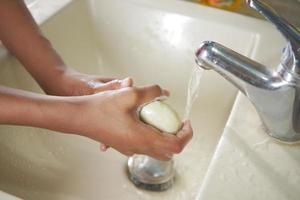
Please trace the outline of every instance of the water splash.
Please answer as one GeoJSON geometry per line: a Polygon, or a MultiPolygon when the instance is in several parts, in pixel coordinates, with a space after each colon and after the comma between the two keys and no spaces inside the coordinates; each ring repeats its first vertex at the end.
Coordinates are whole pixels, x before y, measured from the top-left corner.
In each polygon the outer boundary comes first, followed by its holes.
{"type": "Polygon", "coordinates": [[[194,68],[192,71],[190,79],[188,84],[187,95],[187,99],[186,103],[185,112],[183,118],[185,120],[189,119],[190,114],[192,106],[194,102],[197,98],[199,94],[200,82],[203,73],[203,69],[201,68],[197,65],[196,64],[194,68]]]}

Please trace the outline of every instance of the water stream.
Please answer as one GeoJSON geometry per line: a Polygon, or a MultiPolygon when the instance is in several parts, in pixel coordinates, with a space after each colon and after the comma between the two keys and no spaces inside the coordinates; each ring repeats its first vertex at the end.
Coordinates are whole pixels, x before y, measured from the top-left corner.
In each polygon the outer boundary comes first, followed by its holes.
{"type": "Polygon", "coordinates": [[[183,120],[185,120],[189,119],[193,103],[194,103],[198,96],[199,95],[200,81],[202,77],[203,71],[204,70],[197,65],[196,64],[192,70],[192,71],[188,85],[187,92],[187,97],[185,109],[183,120]]]}

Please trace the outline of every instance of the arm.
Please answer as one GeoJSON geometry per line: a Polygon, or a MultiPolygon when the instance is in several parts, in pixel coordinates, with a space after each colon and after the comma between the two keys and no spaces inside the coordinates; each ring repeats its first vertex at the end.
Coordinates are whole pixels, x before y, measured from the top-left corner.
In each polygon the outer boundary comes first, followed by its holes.
{"type": "Polygon", "coordinates": [[[21,125],[39,127],[61,132],[81,135],[109,145],[125,155],[131,155],[135,153],[144,154],[160,159],[167,159],[175,153],[179,153],[190,139],[192,135],[192,131],[189,123],[185,123],[183,129],[175,136],[167,134],[162,134],[152,127],[144,124],[136,117],[136,112],[137,106],[150,101],[156,97],[160,96],[162,92],[158,86],[148,86],[136,88],[125,88],[117,90],[112,90],[91,95],[74,97],[47,96],[4,87],[0,87],[0,124],[21,125]]]}
{"type": "Polygon", "coordinates": [[[82,74],[67,66],[52,46],[49,40],[44,37],[27,8],[25,4],[22,0],[0,0],[0,39],[9,51],[16,56],[19,60],[47,94],[66,96],[76,96],[90,94],[109,89],[114,89],[119,88],[117,80],[111,83],[116,78],[107,78],[82,74]]]}
{"type": "Polygon", "coordinates": [[[49,91],[48,93],[54,93],[52,88],[56,88],[54,80],[58,80],[67,69],[62,59],[55,51],[48,40],[43,36],[26,7],[25,3],[21,0],[0,0],[0,39],[7,48],[12,53],[17,57],[27,70],[37,81],[44,90],[49,91]]]}
{"type": "Polygon", "coordinates": [[[59,114],[59,109],[63,110],[70,109],[69,103],[72,102],[63,97],[52,96],[48,96],[40,94],[33,93],[11,88],[0,86],[0,124],[20,125],[37,127],[50,129],[53,130],[58,130],[58,122],[62,120],[58,118],[63,116],[59,114]]]}

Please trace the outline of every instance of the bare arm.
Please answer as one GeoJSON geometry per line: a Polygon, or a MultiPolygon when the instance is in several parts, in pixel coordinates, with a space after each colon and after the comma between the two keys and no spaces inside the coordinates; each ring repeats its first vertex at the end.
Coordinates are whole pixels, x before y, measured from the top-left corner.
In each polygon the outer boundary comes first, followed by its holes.
{"type": "Polygon", "coordinates": [[[58,113],[58,109],[63,109],[63,110],[68,108],[66,99],[64,97],[50,96],[28,92],[16,89],[0,86],[0,124],[21,125],[38,127],[51,129],[55,129],[55,122],[60,120],[54,120],[47,124],[48,119],[49,120],[58,113]],[[52,124],[53,128],[50,128],[52,124]]]}
{"type": "Polygon", "coordinates": [[[189,123],[186,123],[176,136],[162,134],[155,129],[142,123],[136,116],[136,110],[138,105],[151,101],[152,99],[161,95],[161,91],[159,87],[155,86],[148,86],[137,88],[127,88],[116,90],[112,90],[92,95],[72,97],[47,96],[4,87],[0,87],[0,124],[6,124],[32,126],[68,133],[77,134],[88,137],[97,141],[102,142],[114,148],[125,155],[131,155],[135,153],[144,154],[160,159],[167,159],[175,153],[179,153],[190,139],[192,135],[192,131],[189,123]]]}
{"type": "Polygon", "coordinates": [[[18,60],[23,64],[26,69],[33,77],[47,94],[63,96],[77,96],[90,94],[109,89],[115,89],[119,88],[115,78],[83,74],[76,71],[72,68],[67,66],[52,46],[49,40],[45,38],[28,10],[23,0],[0,0],[0,39],[10,52],[15,55],[18,60]],[[112,83],[111,81],[116,81],[112,83]]]}
{"type": "Polygon", "coordinates": [[[55,80],[59,79],[66,70],[66,66],[61,58],[52,47],[50,43],[42,34],[22,0],[0,0],[0,39],[7,48],[12,53],[17,57],[27,70],[37,81],[43,89],[50,93],[55,93],[53,88],[56,88],[54,79],[55,80]]]}

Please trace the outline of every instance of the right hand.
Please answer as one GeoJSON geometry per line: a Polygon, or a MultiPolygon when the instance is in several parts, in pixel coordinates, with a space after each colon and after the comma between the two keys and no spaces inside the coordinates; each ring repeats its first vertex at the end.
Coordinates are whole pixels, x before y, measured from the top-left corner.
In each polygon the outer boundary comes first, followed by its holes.
{"type": "Polygon", "coordinates": [[[192,137],[192,129],[189,122],[185,122],[182,128],[176,136],[168,134],[163,134],[155,128],[140,121],[136,111],[139,106],[165,94],[164,91],[158,85],[151,85],[153,86],[135,87],[130,87],[114,90],[109,90],[91,95],[76,97],[69,97],[77,99],[72,104],[72,110],[67,113],[71,119],[73,126],[64,126],[64,132],[79,133],[84,136],[91,138],[107,145],[128,156],[135,154],[144,154],[158,159],[165,160],[169,159],[176,153],[180,153],[184,147],[192,137]]]}

